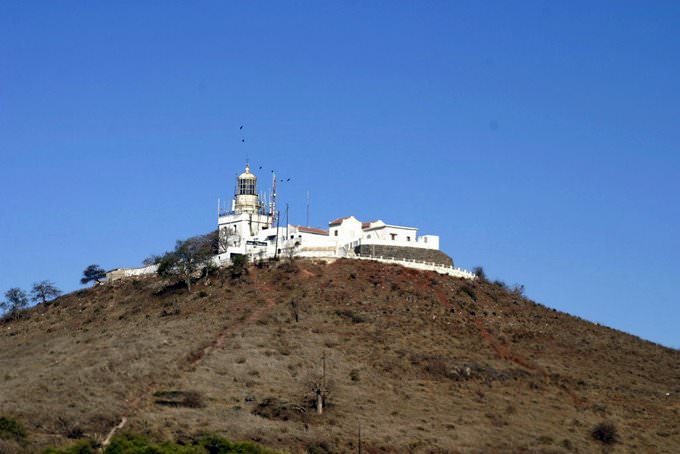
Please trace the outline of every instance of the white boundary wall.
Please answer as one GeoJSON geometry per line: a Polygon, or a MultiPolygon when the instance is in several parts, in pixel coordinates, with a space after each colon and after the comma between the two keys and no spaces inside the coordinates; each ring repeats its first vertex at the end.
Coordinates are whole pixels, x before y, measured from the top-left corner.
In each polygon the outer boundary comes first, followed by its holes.
{"type": "MultiPolygon", "coordinates": [[[[344,258],[358,260],[367,260],[400,265],[409,268],[427,271],[433,271],[438,273],[456,277],[474,280],[477,277],[472,272],[459,268],[450,267],[430,262],[423,262],[407,259],[400,259],[392,257],[362,256],[343,256],[335,254],[323,248],[310,248],[310,250],[300,250],[295,255],[296,258],[301,258],[320,259],[333,261],[339,258],[344,258]]],[[[152,275],[157,272],[158,265],[151,265],[146,267],[134,268],[119,268],[107,272],[107,281],[113,281],[124,278],[152,275]]],[[[213,257],[213,263],[218,266],[226,266],[230,262],[227,254],[213,257]]],[[[280,255],[283,258],[285,254],[280,255]]]]}
{"type": "Polygon", "coordinates": [[[428,271],[434,271],[441,274],[473,280],[476,279],[476,275],[469,271],[459,268],[450,267],[434,263],[435,262],[420,262],[415,260],[403,259],[399,259],[391,257],[377,257],[373,256],[369,257],[361,256],[349,257],[352,259],[379,261],[377,262],[396,264],[409,268],[428,271]]]}
{"type": "Polygon", "coordinates": [[[119,268],[106,272],[106,277],[107,281],[113,281],[124,278],[131,277],[135,277],[147,275],[151,275],[156,273],[159,265],[150,265],[145,267],[133,268],[119,268]]]}

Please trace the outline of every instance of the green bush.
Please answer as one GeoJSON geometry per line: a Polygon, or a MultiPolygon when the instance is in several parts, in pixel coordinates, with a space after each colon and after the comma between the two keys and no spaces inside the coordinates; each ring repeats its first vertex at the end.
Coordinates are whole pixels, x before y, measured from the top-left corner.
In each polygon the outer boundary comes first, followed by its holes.
{"type": "Polygon", "coordinates": [[[84,440],[76,443],[66,448],[50,448],[45,451],[44,450],[44,454],[94,454],[97,452],[96,447],[93,441],[88,440],[84,440]]]}
{"type": "MultiPolygon", "coordinates": [[[[205,435],[197,438],[185,445],[172,442],[163,442],[159,443],[153,442],[142,436],[131,434],[123,434],[114,437],[104,451],[104,454],[273,454],[277,453],[251,442],[232,442],[216,435],[205,435]]],[[[51,448],[45,451],[44,454],[93,454],[97,452],[95,445],[92,441],[82,441],[67,448],[51,448]]]]}
{"type": "Polygon", "coordinates": [[[22,441],[26,437],[26,433],[24,428],[19,422],[12,418],[4,417],[0,417],[0,439],[7,440],[11,440],[22,441]]]}
{"type": "Polygon", "coordinates": [[[168,442],[158,444],[151,442],[145,438],[137,435],[127,434],[113,437],[111,444],[107,446],[104,452],[106,454],[205,454],[205,450],[199,446],[183,446],[168,442]]]}
{"type": "Polygon", "coordinates": [[[209,435],[202,437],[199,441],[199,445],[205,450],[199,452],[206,452],[210,454],[275,454],[275,451],[262,447],[252,442],[231,442],[221,437],[213,435],[209,435]]]}
{"type": "Polygon", "coordinates": [[[232,254],[231,259],[231,265],[230,269],[231,277],[235,279],[240,278],[242,275],[247,273],[248,262],[248,258],[246,255],[238,254],[232,254]]]}

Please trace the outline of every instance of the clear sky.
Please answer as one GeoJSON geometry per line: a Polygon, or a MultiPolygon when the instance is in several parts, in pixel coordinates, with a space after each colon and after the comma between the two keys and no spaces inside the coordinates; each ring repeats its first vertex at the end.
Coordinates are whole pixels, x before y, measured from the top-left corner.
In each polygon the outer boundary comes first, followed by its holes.
{"type": "Polygon", "coordinates": [[[528,296],[544,304],[676,348],[680,348],[680,29],[680,2],[458,1],[95,2],[3,1],[0,10],[0,291],[48,278],[67,291],[77,289],[83,268],[94,262],[106,268],[137,265],[148,255],[172,248],[176,239],[216,229],[216,199],[232,197],[234,176],[249,157],[264,191],[272,168],[291,181],[280,188],[281,200],[290,204],[291,223],[305,223],[305,193],[311,193],[311,225],[320,226],[343,215],[421,227],[420,233],[441,234],[442,249],[465,269],[481,264],[492,278],[525,285],[528,296]]]}

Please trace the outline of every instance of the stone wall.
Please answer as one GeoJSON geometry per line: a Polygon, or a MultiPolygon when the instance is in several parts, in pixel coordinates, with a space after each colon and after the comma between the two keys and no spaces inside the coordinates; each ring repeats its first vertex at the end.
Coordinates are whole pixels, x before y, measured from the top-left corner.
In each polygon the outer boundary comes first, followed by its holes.
{"type": "Polygon", "coordinates": [[[376,257],[392,257],[398,259],[404,259],[415,260],[425,262],[431,262],[445,266],[453,266],[453,261],[449,256],[438,250],[410,247],[399,246],[369,245],[364,244],[355,247],[354,252],[359,255],[365,257],[373,256],[376,257]]]}

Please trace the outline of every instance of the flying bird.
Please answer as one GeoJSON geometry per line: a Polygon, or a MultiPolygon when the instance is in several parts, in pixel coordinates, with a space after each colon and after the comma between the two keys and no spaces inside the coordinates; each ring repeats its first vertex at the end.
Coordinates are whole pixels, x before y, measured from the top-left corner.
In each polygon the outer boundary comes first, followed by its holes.
{"type": "Polygon", "coordinates": [[[239,129],[242,130],[243,129],[243,125],[241,125],[239,129]]]}
{"type": "Polygon", "coordinates": [[[290,178],[289,178],[285,181],[289,181],[292,179],[290,178]]]}
{"type": "Polygon", "coordinates": [[[246,142],[245,141],[245,139],[241,139],[242,143],[246,142]]]}
{"type": "Polygon", "coordinates": [[[262,166],[259,166],[259,169],[262,169],[262,166]]]}

